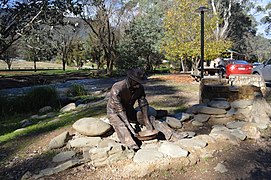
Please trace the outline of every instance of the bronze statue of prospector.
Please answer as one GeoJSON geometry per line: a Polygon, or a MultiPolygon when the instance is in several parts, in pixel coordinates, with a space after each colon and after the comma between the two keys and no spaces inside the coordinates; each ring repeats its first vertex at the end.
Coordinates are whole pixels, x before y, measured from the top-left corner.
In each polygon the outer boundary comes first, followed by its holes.
{"type": "Polygon", "coordinates": [[[179,139],[187,136],[187,133],[178,133],[173,130],[165,123],[161,122],[157,120],[153,117],[149,119],[148,114],[148,102],[145,97],[146,97],[143,85],[142,85],[147,79],[144,73],[141,69],[135,68],[137,69],[127,70],[127,78],[121,81],[115,83],[112,87],[107,105],[107,115],[111,124],[116,132],[118,137],[122,143],[135,150],[139,148],[134,139],[134,138],[138,136],[134,129],[129,122],[131,122],[146,126],[147,129],[150,130],[156,129],[164,134],[166,139],[168,140],[176,138],[179,139]],[[141,111],[136,111],[133,107],[136,101],[138,101],[138,105],[141,111]]]}

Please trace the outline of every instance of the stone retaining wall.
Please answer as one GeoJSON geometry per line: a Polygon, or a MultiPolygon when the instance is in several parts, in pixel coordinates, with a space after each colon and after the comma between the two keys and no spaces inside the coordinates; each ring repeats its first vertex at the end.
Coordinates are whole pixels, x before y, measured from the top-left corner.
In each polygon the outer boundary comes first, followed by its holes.
{"type": "Polygon", "coordinates": [[[244,99],[254,99],[255,95],[255,93],[260,93],[264,95],[266,94],[266,86],[264,81],[262,77],[258,75],[230,75],[229,79],[213,78],[205,78],[201,80],[200,87],[199,102],[202,103],[207,103],[213,99],[222,98],[223,98],[230,102],[237,100],[244,99]]]}

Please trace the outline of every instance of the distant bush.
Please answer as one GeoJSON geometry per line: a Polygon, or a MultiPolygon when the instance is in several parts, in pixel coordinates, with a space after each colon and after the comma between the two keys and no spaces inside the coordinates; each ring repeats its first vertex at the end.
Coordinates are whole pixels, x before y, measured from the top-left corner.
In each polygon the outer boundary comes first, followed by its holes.
{"type": "Polygon", "coordinates": [[[1,116],[2,118],[4,114],[5,115],[9,110],[10,103],[6,97],[2,96],[0,96],[0,110],[1,116]]]}
{"type": "Polygon", "coordinates": [[[54,108],[59,108],[58,95],[56,89],[51,87],[36,87],[38,88],[33,88],[31,91],[26,94],[22,96],[15,97],[9,98],[1,96],[0,97],[0,112],[2,117],[5,116],[17,114],[21,114],[34,113],[38,112],[39,109],[46,106],[50,106],[54,108]]]}
{"type": "Polygon", "coordinates": [[[87,95],[87,90],[81,85],[77,84],[73,84],[68,90],[67,92],[67,96],[71,96],[73,97],[87,95]]]}
{"type": "Polygon", "coordinates": [[[26,111],[31,111],[29,112],[37,111],[41,108],[47,106],[57,107],[59,103],[58,102],[58,94],[55,88],[47,86],[45,87],[38,87],[34,88],[22,98],[24,98],[23,102],[24,100],[26,107],[26,111]]]}

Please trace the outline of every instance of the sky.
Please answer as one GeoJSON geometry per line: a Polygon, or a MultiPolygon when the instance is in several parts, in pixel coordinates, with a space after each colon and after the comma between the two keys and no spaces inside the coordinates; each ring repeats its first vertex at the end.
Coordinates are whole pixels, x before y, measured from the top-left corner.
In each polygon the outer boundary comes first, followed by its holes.
{"type": "MultiPolygon", "coordinates": [[[[271,39],[271,35],[267,36],[265,32],[264,31],[267,26],[267,25],[260,24],[262,25],[258,25],[257,28],[258,29],[257,34],[263,34],[264,36],[265,37],[269,39],[271,39]]],[[[271,0],[258,0],[257,3],[257,4],[262,6],[265,7],[270,1],[271,3],[271,0]]],[[[262,13],[258,13],[254,15],[254,16],[259,23],[260,21],[260,19],[266,14],[262,13]]]]}

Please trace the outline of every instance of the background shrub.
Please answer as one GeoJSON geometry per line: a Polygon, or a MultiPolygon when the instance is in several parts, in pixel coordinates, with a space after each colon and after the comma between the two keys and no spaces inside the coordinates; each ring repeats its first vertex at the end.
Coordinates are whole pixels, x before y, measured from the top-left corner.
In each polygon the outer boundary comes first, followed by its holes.
{"type": "Polygon", "coordinates": [[[54,88],[47,86],[45,87],[38,87],[34,88],[29,92],[22,96],[12,97],[6,97],[0,96],[0,110],[1,116],[7,116],[17,114],[21,114],[34,113],[38,112],[39,109],[46,106],[50,106],[54,108],[59,108],[58,94],[55,88],[54,88]]]}
{"type": "Polygon", "coordinates": [[[23,97],[23,102],[25,102],[26,108],[25,110],[30,112],[32,111],[36,112],[37,111],[41,108],[47,106],[58,107],[59,103],[58,102],[58,94],[55,88],[47,86],[43,87],[38,87],[34,88],[28,93],[23,97]]]}
{"type": "Polygon", "coordinates": [[[87,91],[84,87],[84,86],[77,84],[73,84],[69,89],[67,92],[67,96],[73,96],[71,97],[80,96],[87,95],[87,91]]]}

